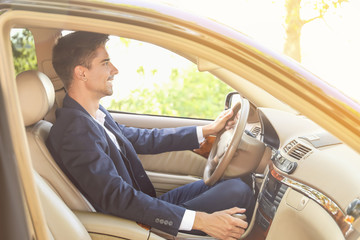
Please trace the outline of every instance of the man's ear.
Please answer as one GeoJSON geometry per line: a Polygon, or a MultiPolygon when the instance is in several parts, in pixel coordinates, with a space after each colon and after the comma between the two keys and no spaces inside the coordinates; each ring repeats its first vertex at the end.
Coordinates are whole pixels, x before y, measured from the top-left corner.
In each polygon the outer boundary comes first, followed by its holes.
{"type": "Polygon", "coordinates": [[[85,73],[87,68],[83,66],[79,65],[77,65],[74,69],[74,78],[75,78],[85,81],[87,80],[85,73]]]}

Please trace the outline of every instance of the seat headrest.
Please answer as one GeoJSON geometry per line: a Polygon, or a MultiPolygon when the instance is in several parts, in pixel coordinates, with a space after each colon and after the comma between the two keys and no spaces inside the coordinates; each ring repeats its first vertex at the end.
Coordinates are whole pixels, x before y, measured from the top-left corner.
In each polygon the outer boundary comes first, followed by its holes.
{"type": "Polygon", "coordinates": [[[47,113],[53,106],[55,98],[55,93],[53,85],[51,81],[44,73],[34,70],[30,70],[20,73],[16,78],[19,98],[20,100],[21,109],[25,126],[29,126],[35,123],[44,118],[47,113]]]}

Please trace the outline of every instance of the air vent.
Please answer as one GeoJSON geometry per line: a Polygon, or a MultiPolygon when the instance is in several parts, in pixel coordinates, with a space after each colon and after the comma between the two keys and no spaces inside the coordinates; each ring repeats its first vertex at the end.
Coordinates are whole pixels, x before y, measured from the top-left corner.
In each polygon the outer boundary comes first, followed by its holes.
{"type": "Polygon", "coordinates": [[[310,148],[303,145],[299,143],[295,140],[293,140],[284,147],[284,151],[290,156],[298,160],[302,159],[305,156],[310,152],[311,152],[311,150],[310,148]]]}
{"type": "Polygon", "coordinates": [[[251,129],[251,133],[256,137],[258,136],[261,130],[261,128],[257,126],[255,126],[251,129]]]}

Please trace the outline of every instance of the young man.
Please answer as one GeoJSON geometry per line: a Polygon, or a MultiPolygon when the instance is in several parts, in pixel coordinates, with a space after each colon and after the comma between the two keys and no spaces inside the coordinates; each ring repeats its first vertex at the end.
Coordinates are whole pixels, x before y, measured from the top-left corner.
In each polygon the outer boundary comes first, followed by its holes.
{"type": "Polygon", "coordinates": [[[233,179],[220,182],[212,187],[206,186],[202,180],[171,191],[157,198],[153,187],[142,166],[136,154],[153,154],[169,151],[194,149],[199,147],[199,139],[218,132],[225,126],[226,122],[233,114],[231,110],[223,113],[211,124],[201,127],[187,127],[151,130],[125,127],[116,123],[111,116],[99,103],[100,98],[113,94],[112,81],[118,70],[111,63],[105,47],[108,36],[101,34],[85,32],[75,32],[59,39],[53,50],[53,65],[58,75],[62,80],[67,91],[63,104],[63,108],[57,110],[56,115],[57,119],[49,134],[47,145],[56,162],[70,179],[91,203],[97,211],[114,215],[142,223],[174,235],[180,230],[184,231],[199,230],[219,239],[237,239],[242,235],[247,227],[247,222],[231,216],[236,213],[242,213],[251,214],[254,204],[254,198],[249,187],[239,179],[233,179]]]}

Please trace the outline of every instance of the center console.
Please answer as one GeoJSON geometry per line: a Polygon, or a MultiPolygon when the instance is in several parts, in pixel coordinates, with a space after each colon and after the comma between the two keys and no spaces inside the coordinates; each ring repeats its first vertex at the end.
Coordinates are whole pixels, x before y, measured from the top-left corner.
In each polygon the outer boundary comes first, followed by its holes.
{"type": "Polygon", "coordinates": [[[275,215],[277,209],[279,205],[281,200],[285,193],[288,187],[275,179],[271,174],[268,174],[267,179],[266,177],[264,187],[258,198],[259,203],[259,207],[256,213],[256,224],[258,224],[264,232],[267,232],[270,224],[275,215]]]}
{"type": "Polygon", "coordinates": [[[282,183],[278,181],[269,173],[266,177],[264,181],[264,185],[261,192],[259,193],[258,200],[258,207],[256,213],[254,213],[255,217],[255,223],[251,233],[246,239],[258,240],[262,240],[266,238],[269,229],[278,207],[288,187],[282,183]]]}

